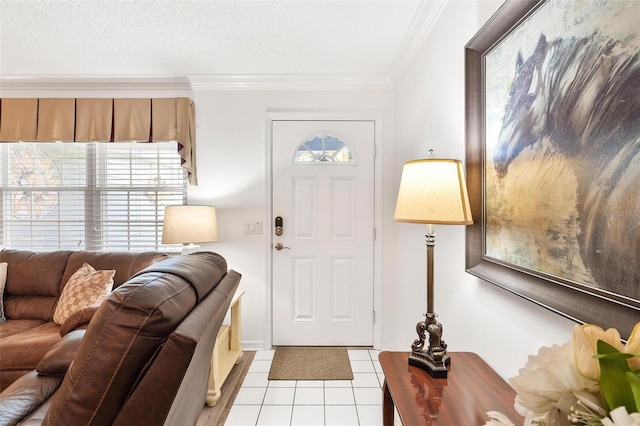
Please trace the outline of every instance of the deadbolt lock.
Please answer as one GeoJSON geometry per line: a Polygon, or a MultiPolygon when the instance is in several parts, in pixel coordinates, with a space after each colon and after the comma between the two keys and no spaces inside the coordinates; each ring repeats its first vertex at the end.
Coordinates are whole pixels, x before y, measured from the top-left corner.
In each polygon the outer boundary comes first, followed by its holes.
{"type": "Polygon", "coordinates": [[[281,236],[283,233],[283,220],[281,216],[277,216],[275,219],[275,235],[277,236],[281,236]]]}

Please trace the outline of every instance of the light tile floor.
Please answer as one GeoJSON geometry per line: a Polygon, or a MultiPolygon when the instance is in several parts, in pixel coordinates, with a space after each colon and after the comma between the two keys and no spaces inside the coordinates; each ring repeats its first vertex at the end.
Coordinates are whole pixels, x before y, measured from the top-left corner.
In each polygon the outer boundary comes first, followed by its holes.
{"type": "Polygon", "coordinates": [[[362,349],[350,349],[348,352],[354,376],[354,380],[306,381],[271,381],[267,378],[275,350],[261,351],[257,352],[226,420],[225,426],[261,426],[265,425],[284,426],[311,426],[315,425],[328,426],[382,426],[382,386],[384,378],[378,358],[379,351],[362,349]]]}

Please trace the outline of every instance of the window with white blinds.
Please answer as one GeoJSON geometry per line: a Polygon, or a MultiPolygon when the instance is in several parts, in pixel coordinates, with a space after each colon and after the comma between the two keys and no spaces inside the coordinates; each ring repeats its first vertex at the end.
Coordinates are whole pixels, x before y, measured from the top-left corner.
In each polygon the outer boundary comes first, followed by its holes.
{"type": "Polygon", "coordinates": [[[2,210],[0,229],[0,244],[6,248],[47,251],[60,249],[118,251],[166,250],[161,244],[164,210],[167,205],[185,204],[187,191],[186,173],[181,167],[176,142],[150,143],[29,143],[0,143],[0,183],[2,210]]]}

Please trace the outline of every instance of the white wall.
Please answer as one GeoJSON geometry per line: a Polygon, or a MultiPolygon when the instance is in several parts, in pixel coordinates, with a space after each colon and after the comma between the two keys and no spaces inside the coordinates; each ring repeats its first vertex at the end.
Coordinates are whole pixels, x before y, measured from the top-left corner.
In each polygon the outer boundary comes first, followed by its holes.
{"type": "MultiPolygon", "coordinates": [[[[539,347],[564,342],[570,338],[573,322],[465,273],[465,231],[463,226],[436,226],[435,267],[435,309],[444,328],[443,336],[450,351],[470,351],[478,353],[504,378],[513,377],[524,364],[528,354],[537,353],[539,347]]],[[[464,46],[502,3],[494,1],[464,1],[450,0],[426,40],[411,66],[402,77],[395,91],[395,137],[394,180],[398,186],[403,161],[424,156],[429,148],[434,148],[436,156],[465,159],[464,77],[464,46]]],[[[385,305],[384,318],[394,318],[385,330],[393,336],[394,349],[408,349],[415,336],[414,326],[426,309],[424,228],[419,225],[394,223],[394,256],[395,281],[388,284],[389,303],[385,305]]]]}

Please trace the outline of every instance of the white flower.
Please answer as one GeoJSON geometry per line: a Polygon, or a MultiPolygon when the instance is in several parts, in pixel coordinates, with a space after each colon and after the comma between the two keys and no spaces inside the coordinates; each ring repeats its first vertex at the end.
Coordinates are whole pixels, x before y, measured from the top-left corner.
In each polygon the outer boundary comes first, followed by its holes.
{"type": "Polygon", "coordinates": [[[519,370],[519,375],[508,380],[517,393],[515,407],[519,414],[525,417],[533,418],[533,422],[545,422],[549,425],[564,426],[570,426],[571,422],[568,417],[571,412],[571,407],[576,406],[579,398],[584,398],[584,393],[597,393],[599,389],[598,383],[582,376],[575,367],[572,340],[562,346],[556,345],[541,348],[536,356],[530,356],[523,369],[519,370]]]}
{"type": "MultiPolygon", "coordinates": [[[[562,346],[542,347],[536,356],[530,356],[518,376],[512,378],[508,381],[517,393],[514,406],[517,412],[524,417],[524,426],[570,426],[574,425],[591,426],[640,426],[640,412],[627,413],[625,405],[609,411],[605,408],[605,401],[617,401],[622,386],[625,392],[634,392],[621,381],[625,372],[640,368],[640,322],[634,328],[624,349],[617,330],[611,328],[605,331],[601,327],[589,324],[575,326],[573,330],[573,338],[562,346]],[[603,341],[613,348],[608,349],[612,354],[616,351],[634,355],[628,359],[628,367],[623,364],[603,364],[606,380],[600,388],[601,373],[598,352],[599,341],[603,341]]],[[[491,419],[484,426],[514,426],[512,422],[502,413],[492,411],[487,413],[491,419]]],[[[640,408],[637,403],[630,406],[636,411],[640,408]]],[[[637,401],[637,396],[625,394],[625,398],[631,396],[637,401]]],[[[606,345],[600,350],[607,354],[606,345]]]]}
{"type": "Polygon", "coordinates": [[[610,411],[610,418],[604,418],[601,423],[605,426],[640,426],[640,413],[634,413],[628,414],[625,407],[622,406],[610,411]]]}

